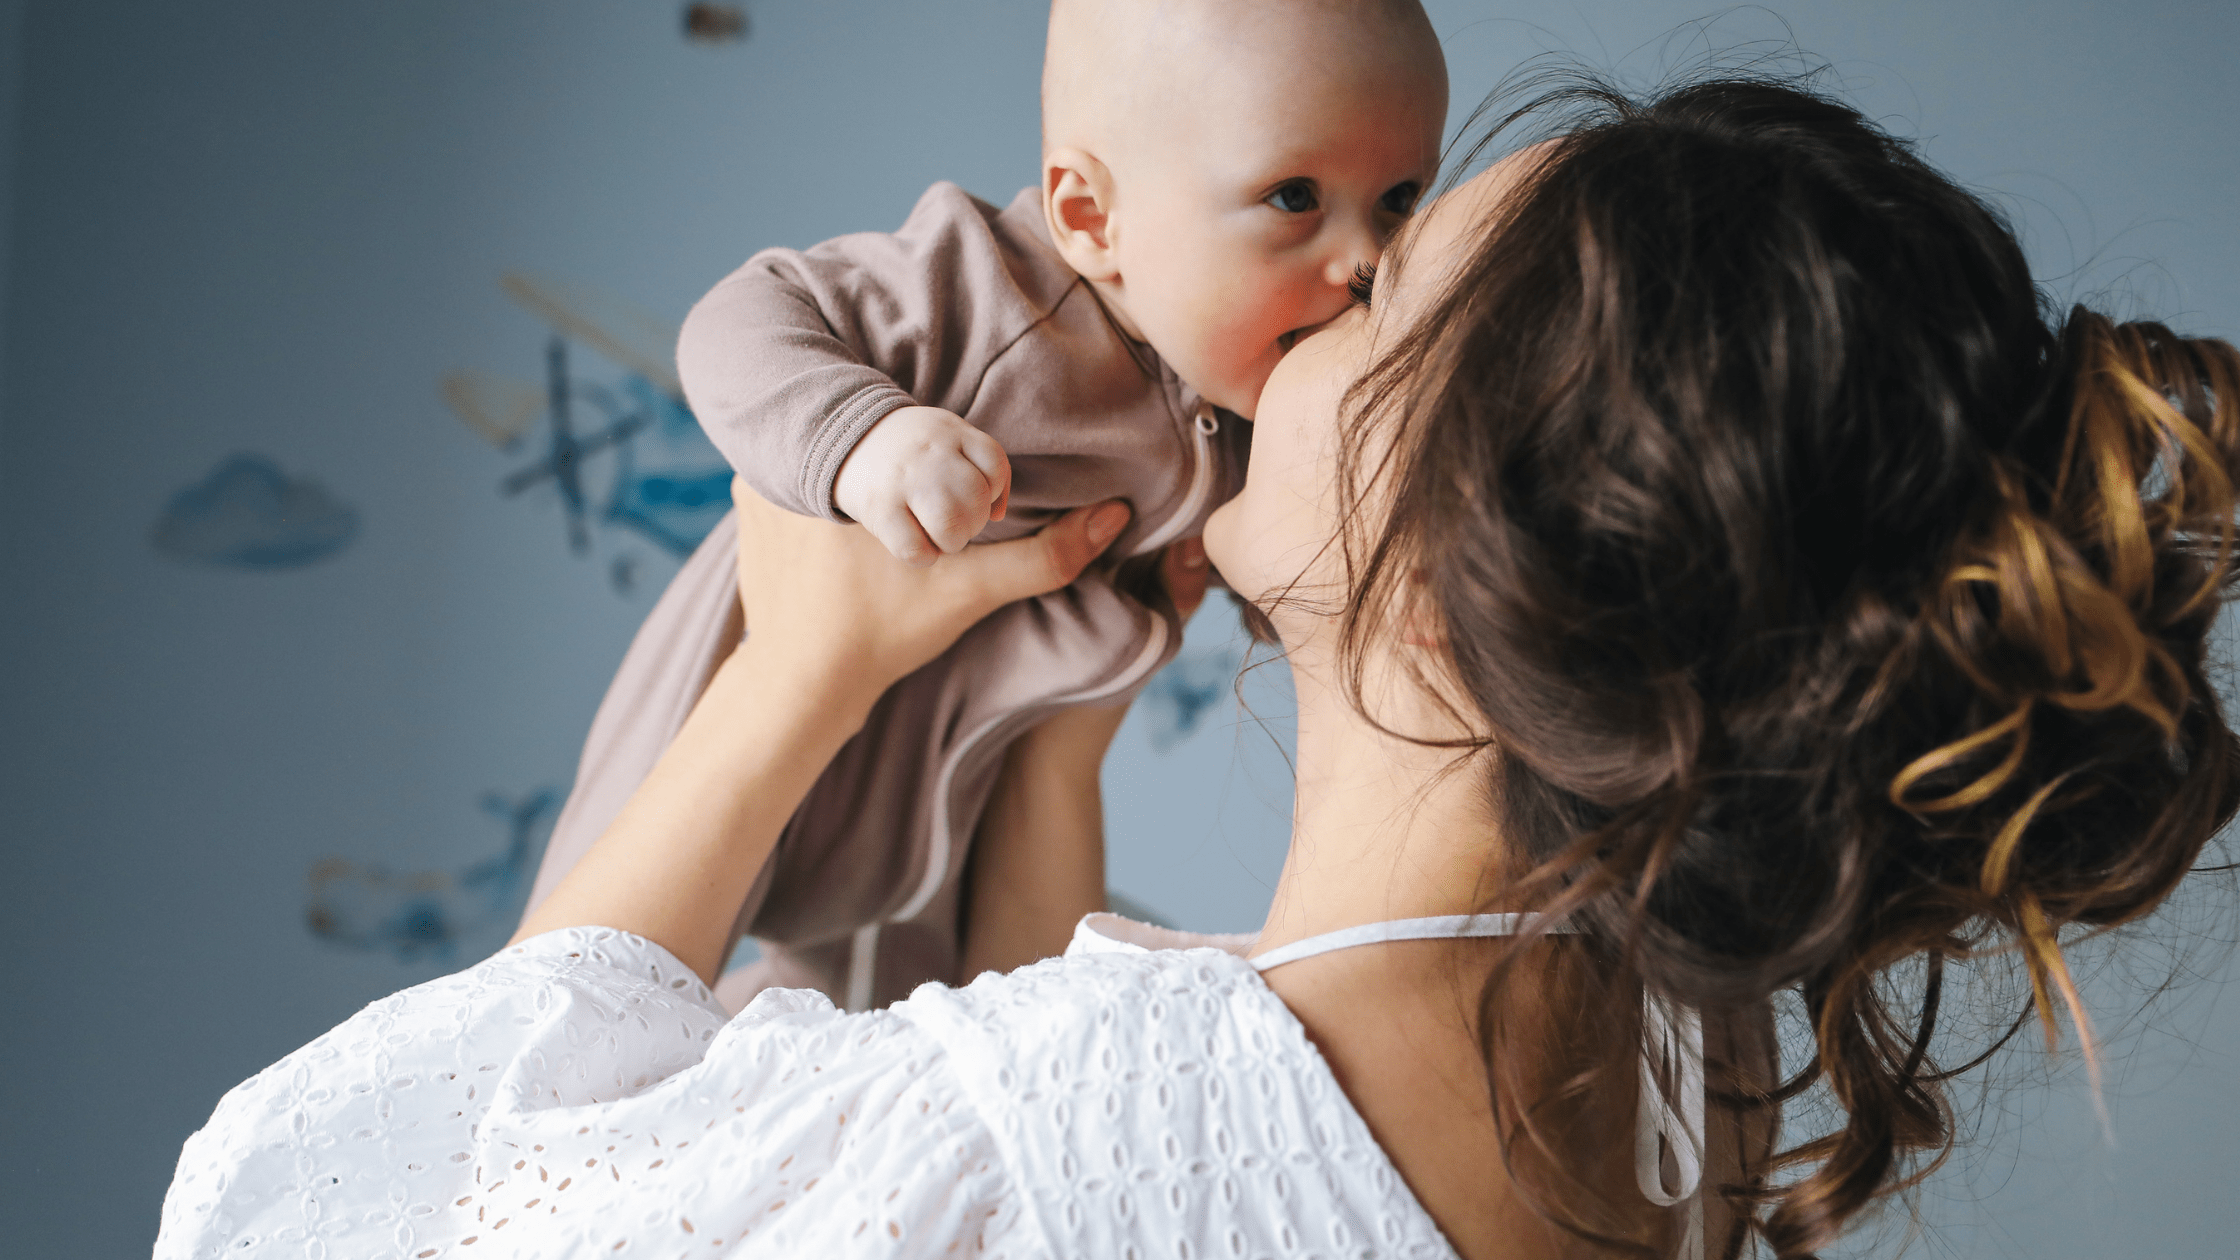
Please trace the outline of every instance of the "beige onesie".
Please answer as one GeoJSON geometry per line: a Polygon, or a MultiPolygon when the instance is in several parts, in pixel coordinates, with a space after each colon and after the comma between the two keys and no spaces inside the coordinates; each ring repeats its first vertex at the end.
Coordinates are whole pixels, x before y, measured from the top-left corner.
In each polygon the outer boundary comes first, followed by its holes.
{"type": "MultiPolygon", "coordinates": [[[[998,439],[1014,473],[1008,512],[980,540],[1019,537],[1076,506],[1121,496],[1136,514],[1110,555],[1143,558],[1099,567],[1065,590],[1004,608],[972,629],[950,651],[894,686],[809,792],[740,913],[737,930],[762,944],[763,961],[725,978],[718,992],[734,1011],[764,986],[817,987],[851,1010],[886,1004],[927,981],[959,982],[959,893],[968,848],[1010,740],[1060,708],[1129,699],[1179,647],[1180,623],[1148,575],[1150,556],[1169,542],[1198,533],[1208,513],[1241,486],[1247,442],[1243,422],[1199,399],[1145,346],[1122,337],[1091,288],[1051,247],[1035,190],[1022,191],[1002,212],[945,182],[929,188],[898,232],[850,234],[803,250],[766,249],[716,286],[687,317],[677,355],[688,402],[711,438],[759,495],[794,511],[838,520],[832,485],[854,442],[888,411],[915,403],[946,408],[998,439]]],[[[636,636],[594,720],[572,792],[552,835],[529,902],[540,902],[604,829],[656,760],[741,632],[735,573],[736,533],[728,516],[686,562],[636,636]]]]}

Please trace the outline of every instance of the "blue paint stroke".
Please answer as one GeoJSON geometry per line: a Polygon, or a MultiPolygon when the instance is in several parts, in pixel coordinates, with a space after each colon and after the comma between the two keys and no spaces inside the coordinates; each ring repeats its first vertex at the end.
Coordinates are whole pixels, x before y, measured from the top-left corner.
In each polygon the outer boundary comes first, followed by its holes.
{"type": "MultiPolygon", "coordinates": [[[[612,482],[596,523],[627,528],[677,557],[689,556],[729,508],[731,472],[685,405],[636,372],[625,374],[619,394],[604,383],[575,376],[567,340],[556,333],[547,344],[547,454],[505,478],[500,487],[510,496],[550,481],[560,497],[572,550],[581,555],[591,551],[590,493],[585,484],[586,464],[593,456],[612,451],[614,457],[612,482]],[[602,426],[578,435],[577,404],[586,402],[604,416],[602,426]],[[639,472],[638,453],[649,441],[658,446],[659,467],[639,472]]],[[[634,590],[634,574],[615,568],[610,575],[618,591],[634,590]]]]}
{"type": "Polygon", "coordinates": [[[622,446],[651,421],[643,411],[625,412],[603,385],[578,382],[570,372],[568,340],[556,334],[549,339],[546,352],[549,438],[547,454],[535,463],[508,476],[500,485],[505,495],[515,495],[549,480],[554,485],[562,504],[571,550],[580,555],[588,554],[591,540],[585,520],[587,498],[583,483],[583,463],[604,449],[622,446]],[[578,437],[574,418],[575,402],[580,393],[609,413],[607,426],[578,437]]]}
{"type": "Polygon", "coordinates": [[[274,570],[304,566],[338,553],[355,539],[360,522],[357,510],[332,498],[322,485],[308,478],[290,478],[270,458],[253,454],[236,454],[203,479],[174,495],[151,531],[150,542],[159,553],[183,562],[259,570],[274,570]]]}
{"type": "Polygon", "coordinates": [[[483,799],[482,808],[505,824],[509,833],[505,852],[459,869],[396,873],[376,865],[363,865],[340,858],[326,858],[311,869],[306,921],[311,933],[323,940],[354,949],[388,952],[407,962],[425,953],[441,959],[451,959],[462,941],[472,939],[494,925],[509,925],[522,907],[533,868],[563,800],[558,790],[545,787],[513,801],[492,792],[483,799]]]}
{"type": "Polygon", "coordinates": [[[617,479],[606,517],[611,521],[631,528],[679,558],[690,555],[731,506],[732,471],[727,467],[696,473],[673,472],[638,474],[629,466],[627,455],[617,479]]]}
{"type": "Polygon", "coordinates": [[[1168,752],[1198,729],[1207,713],[1226,695],[1230,694],[1243,659],[1240,647],[1233,643],[1212,647],[1186,648],[1148,683],[1135,705],[1144,712],[1151,746],[1155,752],[1168,752]]]}
{"type": "Polygon", "coordinates": [[[666,445],[693,449],[720,460],[693,413],[684,403],[666,392],[639,373],[627,373],[623,385],[624,391],[637,407],[653,417],[656,431],[666,445]]]}
{"type": "Polygon", "coordinates": [[[637,443],[619,445],[617,467],[605,515],[608,522],[627,527],[679,558],[690,555],[731,507],[731,470],[708,440],[691,410],[641,375],[627,374],[622,385],[635,413],[650,420],[643,436],[659,439],[663,466],[643,473],[636,468],[637,443]]]}

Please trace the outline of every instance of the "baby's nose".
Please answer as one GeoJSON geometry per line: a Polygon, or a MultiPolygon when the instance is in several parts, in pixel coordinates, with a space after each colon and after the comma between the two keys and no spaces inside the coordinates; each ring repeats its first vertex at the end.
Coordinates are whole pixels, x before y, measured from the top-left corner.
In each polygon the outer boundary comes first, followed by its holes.
{"type": "Polygon", "coordinates": [[[1366,259],[1357,259],[1352,252],[1342,252],[1333,255],[1327,263],[1324,273],[1325,282],[1334,287],[1343,287],[1351,283],[1357,269],[1366,259]]]}
{"type": "Polygon", "coordinates": [[[1326,260],[1324,275],[1326,282],[1335,286],[1345,286],[1351,283],[1359,269],[1374,266],[1382,251],[1382,244],[1374,230],[1364,229],[1345,233],[1335,242],[1326,260]]]}

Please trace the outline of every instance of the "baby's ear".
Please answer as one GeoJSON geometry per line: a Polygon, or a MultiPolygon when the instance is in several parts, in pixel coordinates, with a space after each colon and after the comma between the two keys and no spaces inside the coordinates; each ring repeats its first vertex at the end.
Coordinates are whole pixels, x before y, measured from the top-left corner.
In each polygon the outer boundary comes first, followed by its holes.
{"type": "Polygon", "coordinates": [[[1109,282],[1119,278],[1113,217],[1114,183],[1108,167],[1094,156],[1073,147],[1052,149],[1043,159],[1042,193],[1048,227],[1057,250],[1074,270],[1091,281],[1109,282]]]}

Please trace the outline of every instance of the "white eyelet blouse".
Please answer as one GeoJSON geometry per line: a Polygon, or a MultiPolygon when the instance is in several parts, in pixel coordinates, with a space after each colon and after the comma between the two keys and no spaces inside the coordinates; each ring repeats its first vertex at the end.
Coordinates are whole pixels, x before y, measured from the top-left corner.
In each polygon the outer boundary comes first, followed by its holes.
{"type": "Polygon", "coordinates": [[[162,1213],[157,1260],[214,1257],[672,1257],[1004,1256],[1254,1260],[1264,1257],[1454,1257],[1453,1251],[1394,1170],[1295,1018],[1236,952],[1243,938],[1194,937],[1096,915],[1082,923],[1066,956],[954,989],[930,984],[886,1010],[846,1015],[811,991],[770,990],[729,1020],[695,976],[662,947],[623,932],[578,927],[532,938],[470,969],[379,1001],[233,1090],[185,1146],[162,1213]]]}

